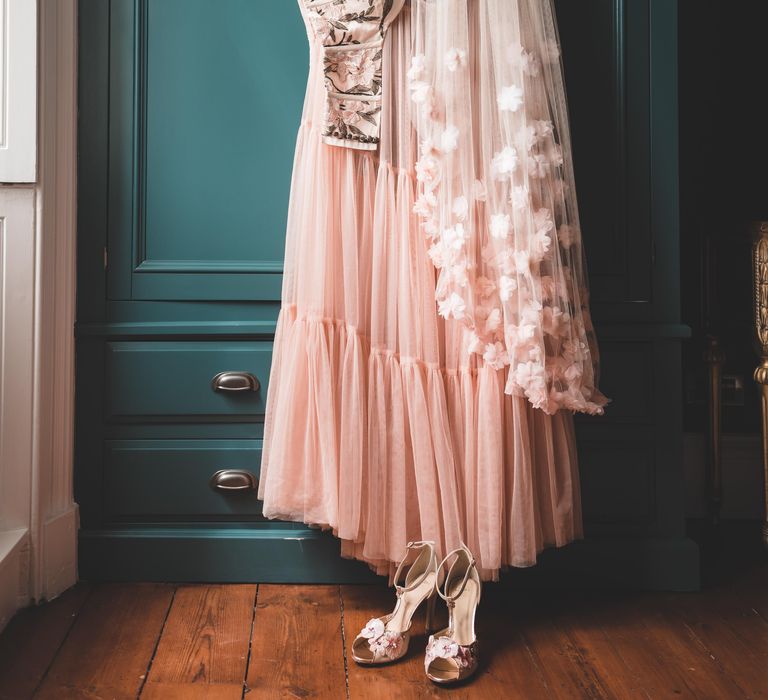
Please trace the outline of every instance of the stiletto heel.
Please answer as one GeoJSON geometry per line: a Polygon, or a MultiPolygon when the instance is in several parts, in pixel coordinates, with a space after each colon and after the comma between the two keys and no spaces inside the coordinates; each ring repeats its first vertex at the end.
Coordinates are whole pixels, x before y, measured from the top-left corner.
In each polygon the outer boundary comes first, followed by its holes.
{"type": "Polygon", "coordinates": [[[406,655],[409,646],[411,624],[414,613],[425,600],[429,600],[427,611],[429,625],[432,616],[429,610],[430,604],[433,609],[438,578],[438,568],[433,542],[408,542],[406,554],[398,566],[394,579],[397,600],[393,612],[385,616],[371,619],[352,643],[352,659],[360,665],[378,665],[395,661],[406,655]],[[398,585],[402,571],[413,549],[418,551],[418,555],[410,566],[403,586],[398,585]]]}
{"type": "Polygon", "coordinates": [[[435,611],[437,596],[436,590],[427,600],[425,624],[425,633],[428,635],[435,631],[434,620],[435,622],[435,611]]]}
{"type": "Polygon", "coordinates": [[[478,666],[479,652],[475,629],[475,617],[481,594],[481,583],[474,559],[469,549],[463,544],[460,548],[448,554],[439,566],[440,572],[450,557],[456,557],[445,579],[443,590],[437,587],[437,592],[447,603],[449,615],[448,627],[430,636],[426,650],[425,661],[425,670],[427,677],[435,683],[446,685],[465,680],[475,672],[478,666]]]}

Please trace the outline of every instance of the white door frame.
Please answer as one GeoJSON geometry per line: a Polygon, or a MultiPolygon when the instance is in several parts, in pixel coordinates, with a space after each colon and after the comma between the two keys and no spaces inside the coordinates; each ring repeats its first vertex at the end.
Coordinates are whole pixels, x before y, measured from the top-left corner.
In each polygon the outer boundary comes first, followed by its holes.
{"type": "MultiPolygon", "coordinates": [[[[12,74],[15,63],[29,71],[29,60],[36,61],[37,89],[18,93],[36,96],[37,105],[12,101],[13,94],[2,107],[12,116],[7,125],[20,124],[17,114],[36,115],[36,140],[24,147],[32,150],[32,180],[0,184],[0,222],[4,222],[0,264],[0,294],[6,314],[0,317],[3,351],[0,355],[0,571],[0,629],[14,608],[55,597],[76,581],[76,544],[78,513],[73,496],[75,262],[76,235],[77,21],[77,0],[21,0],[0,0],[0,34],[20,36],[9,23],[22,14],[18,8],[37,7],[37,20],[26,40],[9,44],[8,63],[12,74]]],[[[19,132],[10,132],[9,146],[23,143],[19,132]]],[[[5,154],[0,149],[0,173],[12,171],[3,161],[5,154]]],[[[29,162],[29,157],[14,151],[14,162],[29,162]]]]}

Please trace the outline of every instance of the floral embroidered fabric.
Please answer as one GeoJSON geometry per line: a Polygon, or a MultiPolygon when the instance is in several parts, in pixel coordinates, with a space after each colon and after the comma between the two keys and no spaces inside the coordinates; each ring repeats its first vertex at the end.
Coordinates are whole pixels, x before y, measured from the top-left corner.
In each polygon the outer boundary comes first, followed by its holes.
{"type": "Polygon", "coordinates": [[[327,95],[325,124],[322,137],[326,143],[360,149],[375,150],[380,142],[383,44],[387,28],[402,7],[404,0],[303,0],[310,24],[324,47],[324,72],[327,95]]]}
{"type": "Polygon", "coordinates": [[[478,662],[477,643],[466,646],[459,644],[449,636],[437,636],[431,635],[426,648],[425,657],[425,670],[429,673],[429,668],[433,661],[438,658],[452,660],[458,669],[460,678],[474,670],[478,662]]]}

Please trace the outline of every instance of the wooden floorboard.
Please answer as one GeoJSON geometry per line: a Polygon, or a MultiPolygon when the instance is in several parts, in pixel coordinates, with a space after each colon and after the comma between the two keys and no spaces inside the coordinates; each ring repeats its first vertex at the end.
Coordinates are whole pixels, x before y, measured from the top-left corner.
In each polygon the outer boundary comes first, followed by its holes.
{"type": "Polygon", "coordinates": [[[92,589],[86,584],[79,584],[44,606],[31,607],[20,612],[9,624],[0,639],[0,700],[30,699],[54,659],[92,589]]]}
{"type": "Polygon", "coordinates": [[[546,678],[546,672],[525,636],[525,629],[537,619],[538,611],[530,608],[530,595],[519,591],[511,591],[493,583],[485,586],[477,613],[477,628],[481,657],[477,678],[467,688],[467,697],[479,697],[470,695],[477,688],[485,697],[527,700],[544,700],[552,697],[546,678]]]}
{"type": "Polygon", "coordinates": [[[243,693],[256,592],[256,585],[181,585],[177,590],[144,686],[141,695],[142,700],[172,700],[179,698],[221,700],[241,700],[243,693]]]}
{"type": "Polygon", "coordinates": [[[768,697],[765,691],[766,677],[768,673],[768,623],[740,596],[725,595],[713,596],[705,593],[686,596],[678,595],[662,597],[666,615],[678,625],[703,658],[710,660],[706,663],[716,669],[747,697],[768,697]]]}
{"type": "MultiPolygon", "coordinates": [[[[449,690],[432,685],[423,674],[424,610],[414,618],[411,646],[406,658],[390,666],[368,668],[356,666],[348,651],[355,636],[370,618],[391,612],[396,599],[386,586],[183,585],[142,584],[79,586],[50,604],[21,613],[0,636],[0,700],[50,699],[236,700],[240,698],[425,699],[433,698],[506,700],[695,698],[699,700],[768,699],[768,567],[763,563],[751,572],[723,578],[714,588],[691,594],[512,590],[502,584],[485,585],[477,620],[482,665],[472,682],[449,690]]],[[[442,623],[446,618],[445,607],[439,607],[442,623]]]]}
{"type": "Polygon", "coordinates": [[[521,640],[520,648],[528,653],[536,667],[545,686],[547,697],[569,700],[586,700],[590,699],[613,700],[617,697],[569,634],[564,624],[563,618],[566,609],[561,604],[559,595],[551,593],[544,595],[524,590],[511,595],[515,602],[505,609],[499,604],[494,607],[505,611],[495,619],[521,640]]]}
{"type": "Polygon", "coordinates": [[[585,663],[589,665],[599,679],[606,694],[619,700],[647,700],[651,697],[644,686],[642,675],[637,673],[625,660],[620,649],[611,638],[603,624],[608,616],[605,610],[606,606],[612,605],[611,596],[592,594],[560,597],[557,601],[556,623],[561,627],[585,663]]]}
{"type": "Polygon", "coordinates": [[[106,584],[97,586],[88,599],[34,697],[41,700],[64,700],[108,698],[112,700],[135,700],[142,685],[173,597],[174,586],[162,584],[106,584]]]}
{"type": "Polygon", "coordinates": [[[710,698],[744,698],[739,688],[719,673],[710,660],[702,658],[701,650],[694,645],[679,622],[667,616],[659,604],[657,597],[640,594],[632,597],[621,596],[605,605],[588,610],[590,617],[601,627],[640,689],[649,697],[710,698]]]}
{"type": "Polygon", "coordinates": [[[338,586],[259,585],[246,684],[249,698],[316,698],[320,700],[342,700],[346,694],[345,666],[341,632],[341,606],[338,586]]]}

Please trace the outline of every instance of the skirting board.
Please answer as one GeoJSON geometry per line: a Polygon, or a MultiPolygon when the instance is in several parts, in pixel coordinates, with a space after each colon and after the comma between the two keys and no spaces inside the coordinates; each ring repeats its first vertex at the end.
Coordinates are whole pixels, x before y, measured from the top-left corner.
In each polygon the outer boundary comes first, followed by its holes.
{"type": "Polygon", "coordinates": [[[44,523],[43,532],[44,551],[42,598],[46,600],[51,600],[73,585],[77,581],[76,554],[77,539],[76,534],[78,526],[78,507],[74,505],[66,511],[51,518],[44,523]]]}
{"type": "Polygon", "coordinates": [[[23,588],[21,583],[24,573],[29,571],[27,567],[29,538],[27,528],[0,532],[0,631],[3,629],[17,610],[27,604],[28,600],[21,595],[23,588]]]}
{"type": "MultiPolygon", "coordinates": [[[[328,534],[312,530],[273,530],[258,532],[241,529],[163,529],[84,531],[80,532],[79,563],[81,579],[92,581],[262,582],[269,583],[367,583],[385,580],[374,576],[365,564],[340,558],[338,541],[328,534]]],[[[514,569],[502,575],[501,580],[516,588],[588,588],[692,591],[700,588],[698,545],[683,537],[650,539],[596,539],[579,541],[556,550],[547,550],[540,555],[539,564],[528,569],[514,569]]]]}

